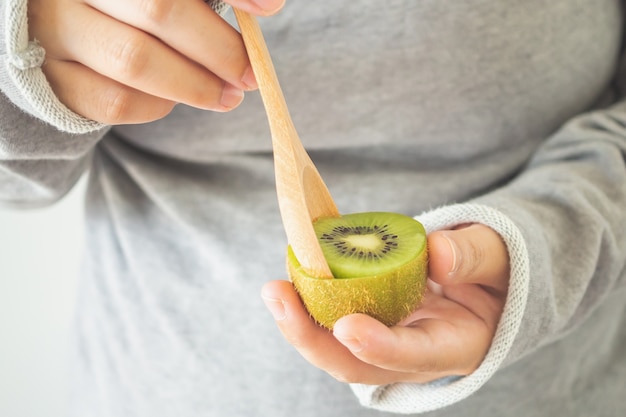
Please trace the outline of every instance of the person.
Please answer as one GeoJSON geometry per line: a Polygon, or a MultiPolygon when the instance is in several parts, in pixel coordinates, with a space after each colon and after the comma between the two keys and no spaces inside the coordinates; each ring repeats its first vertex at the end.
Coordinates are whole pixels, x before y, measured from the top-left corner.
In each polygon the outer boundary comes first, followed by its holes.
{"type": "Polygon", "coordinates": [[[294,0],[171,1],[165,0],[5,0],[1,12],[0,192],[4,204],[22,208],[55,203],[87,171],[85,251],[76,311],[72,374],[74,416],[376,416],[406,414],[433,416],[625,416],[623,388],[626,377],[626,109],[624,90],[622,1],[612,0],[317,2],[294,0]],[[254,75],[229,5],[258,15],[297,129],[342,212],[391,211],[417,216],[429,232],[429,290],[421,307],[396,326],[387,327],[360,313],[340,319],[332,332],[320,328],[309,317],[290,283],[284,277],[285,240],[275,196],[271,142],[254,75]]]}

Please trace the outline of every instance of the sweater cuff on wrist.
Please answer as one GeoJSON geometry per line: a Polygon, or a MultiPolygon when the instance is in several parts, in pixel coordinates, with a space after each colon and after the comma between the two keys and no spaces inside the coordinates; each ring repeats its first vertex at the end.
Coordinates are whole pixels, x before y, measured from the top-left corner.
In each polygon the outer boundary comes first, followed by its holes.
{"type": "MultiPolygon", "coordinates": [[[[61,131],[76,134],[83,134],[103,129],[106,125],[86,118],[75,113],[65,106],[57,97],[52,90],[41,68],[45,58],[45,50],[35,41],[29,40],[27,15],[28,7],[27,0],[7,0],[0,11],[0,28],[2,32],[0,39],[4,39],[4,44],[0,46],[0,90],[18,107],[32,116],[49,124],[61,131]]],[[[209,6],[222,16],[228,9],[228,5],[220,0],[205,0],[209,6]]]]}
{"type": "Polygon", "coordinates": [[[379,410],[398,413],[421,413],[445,407],[467,398],[485,384],[500,367],[508,353],[519,330],[528,295],[529,269],[528,254],[523,236],[517,227],[507,216],[492,208],[477,204],[457,204],[436,209],[416,217],[425,226],[427,233],[450,228],[465,223],[480,223],[492,228],[501,236],[507,247],[510,260],[510,280],[506,303],[491,346],[479,368],[471,374],[463,377],[452,377],[444,378],[425,384],[398,383],[381,386],[372,386],[357,384],[350,386],[362,405],[379,410]]]}
{"type": "Polygon", "coordinates": [[[41,69],[45,56],[45,51],[37,42],[29,40],[27,14],[27,0],[7,0],[0,14],[3,32],[2,38],[5,44],[0,47],[0,89],[13,103],[24,111],[62,131],[77,134],[86,133],[102,129],[105,125],[85,118],[73,112],[60,102],[52,90],[41,69]]]}

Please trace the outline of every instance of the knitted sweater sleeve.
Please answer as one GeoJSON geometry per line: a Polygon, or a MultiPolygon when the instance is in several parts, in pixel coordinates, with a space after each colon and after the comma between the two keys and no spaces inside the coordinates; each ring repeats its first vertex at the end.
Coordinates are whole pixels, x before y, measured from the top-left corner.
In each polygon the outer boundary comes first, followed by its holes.
{"type": "Polygon", "coordinates": [[[620,288],[626,287],[626,213],[626,102],[620,102],[607,109],[583,114],[567,123],[541,146],[523,171],[507,185],[467,203],[442,207],[419,216],[429,232],[468,222],[483,223],[498,232],[507,246],[511,262],[509,290],[503,313],[489,351],[479,368],[469,376],[443,379],[427,384],[400,383],[382,386],[352,385],[352,389],[364,406],[399,413],[419,413],[441,408],[468,397],[483,385],[500,369],[544,346],[560,339],[582,322],[600,305],[620,288]]]}
{"type": "Polygon", "coordinates": [[[399,413],[414,413],[430,411],[455,403],[469,396],[479,388],[494,374],[504,361],[519,330],[527,299],[529,274],[528,258],[525,240],[517,226],[504,214],[488,206],[469,203],[447,206],[436,209],[417,217],[428,233],[438,230],[444,230],[463,223],[481,223],[490,227],[500,234],[507,247],[510,258],[511,279],[505,308],[490,349],[479,368],[471,375],[461,378],[442,379],[429,384],[408,384],[402,383],[380,386],[353,384],[352,389],[363,405],[387,411],[399,413]]]}
{"type": "MultiPolygon", "coordinates": [[[[89,133],[103,128],[103,124],[87,119],[73,112],[61,103],[51,89],[41,69],[45,56],[45,50],[34,40],[30,40],[28,34],[27,11],[27,0],[7,0],[4,5],[0,17],[0,29],[2,29],[2,46],[0,50],[0,89],[10,100],[28,114],[53,126],[62,131],[77,134],[89,133]]],[[[226,11],[227,5],[220,0],[204,0],[216,11],[221,14],[226,11]]]]}
{"type": "MultiPolygon", "coordinates": [[[[88,166],[90,152],[110,127],[76,114],[61,103],[52,90],[41,68],[45,58],[45,50],[28,35],[27,0],[4,0],[0,6],[0,204],[12,206],[36,206],[49,204],[57,200],[67,192],[88,166]]],[[[219,14],[225,13],[227,7],[221,0],[205,0],[219,14]]]]}
{"type": "Polygon", "coordinates": [[[50,204],[62,197],[75,183],[87,167],[91,150],[106,131],[106,127],[71,112],[54,95],[41,69],[46,53],[35,41],[28,41],[27,0],[5,0],[0,5],[0,203],[6,206],[31,207],[50,204]]]}
{"type": "Polygon", "coordinates": [[[41,69],[45,56],[45,50],[34,40],[29,40],[27,18],[27,0],[7,0],[3,6],[1,23],[2,27],[2,45],[0,51],[0,88],[6,97],[26,113],[62,131],[77,134],[82,134],[101,129],[104,125],[87,119],[71,111],[60,102],[51,89],[41,69]]]}

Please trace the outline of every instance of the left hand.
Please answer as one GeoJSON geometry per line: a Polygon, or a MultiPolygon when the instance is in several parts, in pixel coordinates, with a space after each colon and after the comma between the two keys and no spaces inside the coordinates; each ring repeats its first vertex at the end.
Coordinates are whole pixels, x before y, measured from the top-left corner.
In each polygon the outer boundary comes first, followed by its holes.
{"type": "Polygon", "coordinates": [[[285,338],[312,364],[324,370],[341,382],[380,385],[398,382],[428,382],[445,376],[470,374],[481,364],[492,342],[505,303],[509,277],[509,262],[507,250],[499,235],[487,226],[472,223],[449,230],[433,232],[428,236],[429,258],[429,286],[422,305],[407,318],[395,326],[389,327],[364,314],[352,314],[337,321],[332,332],[320,327],[311,319],[290,282],[284,281],[271,281],[263,287],[262,296],[285,338]]]}

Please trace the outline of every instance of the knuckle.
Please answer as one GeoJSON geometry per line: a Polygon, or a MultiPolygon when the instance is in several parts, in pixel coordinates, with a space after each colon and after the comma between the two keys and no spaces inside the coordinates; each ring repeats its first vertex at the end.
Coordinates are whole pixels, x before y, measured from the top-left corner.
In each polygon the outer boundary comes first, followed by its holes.
{"type": "Polygon", "coordinates": [[[121,41],[110,50],[110,60],[114,69],[123,79],[130,80],[134,80],[141,76],[147,64],[149,51],[149,45],[147,41],[143,36],[135,35],[130,35],[121,41]]]}
{"type": "Polygon", "coordinates": [[[104,122],[110,124],[118,124],[123,123],[129,119],[129,114],[133,102],[131,93],[127,88],[119,87],[108,89],[106,93],[102,95],[102,113],[105,119],[104,122]]]}
{"type": "Polygon", "coordinates": [[[474,276],[478,272],[480,265],[482,265],[486,258],[486,254],[484,249],[481,244],[474,240],[468,240],[467,243],[466,252],[466,256],[465,261],[463,267],[463,271],[464,275],[469,277],[474,276]]]}
{"type": "Polygon", "coordinates": [[[104,93],[100,95],[99,114],[103,115],[100,121],[107,124],[142,123],[156,120],[166,116],[174,107],[176,103],[165,100],[153,99],[145,101],[143,97],[131,88],[120,85],[114,88],[108,88],[104,93]]]}
{"type": "Polygon", "coordinates": [[[144,19],[152,25],[159,26],[168,21],[176,2],[169,0],[140,0],[139,7],[140,11],[144,19]]]}
{"type": "Polygon", "coordinates": [[[435,357],[428,361],[423,361],[412,370],[417,373],[424,374],[437,374],[448,368],[448,367],[444,360],[438,357],[435,357]]]}

